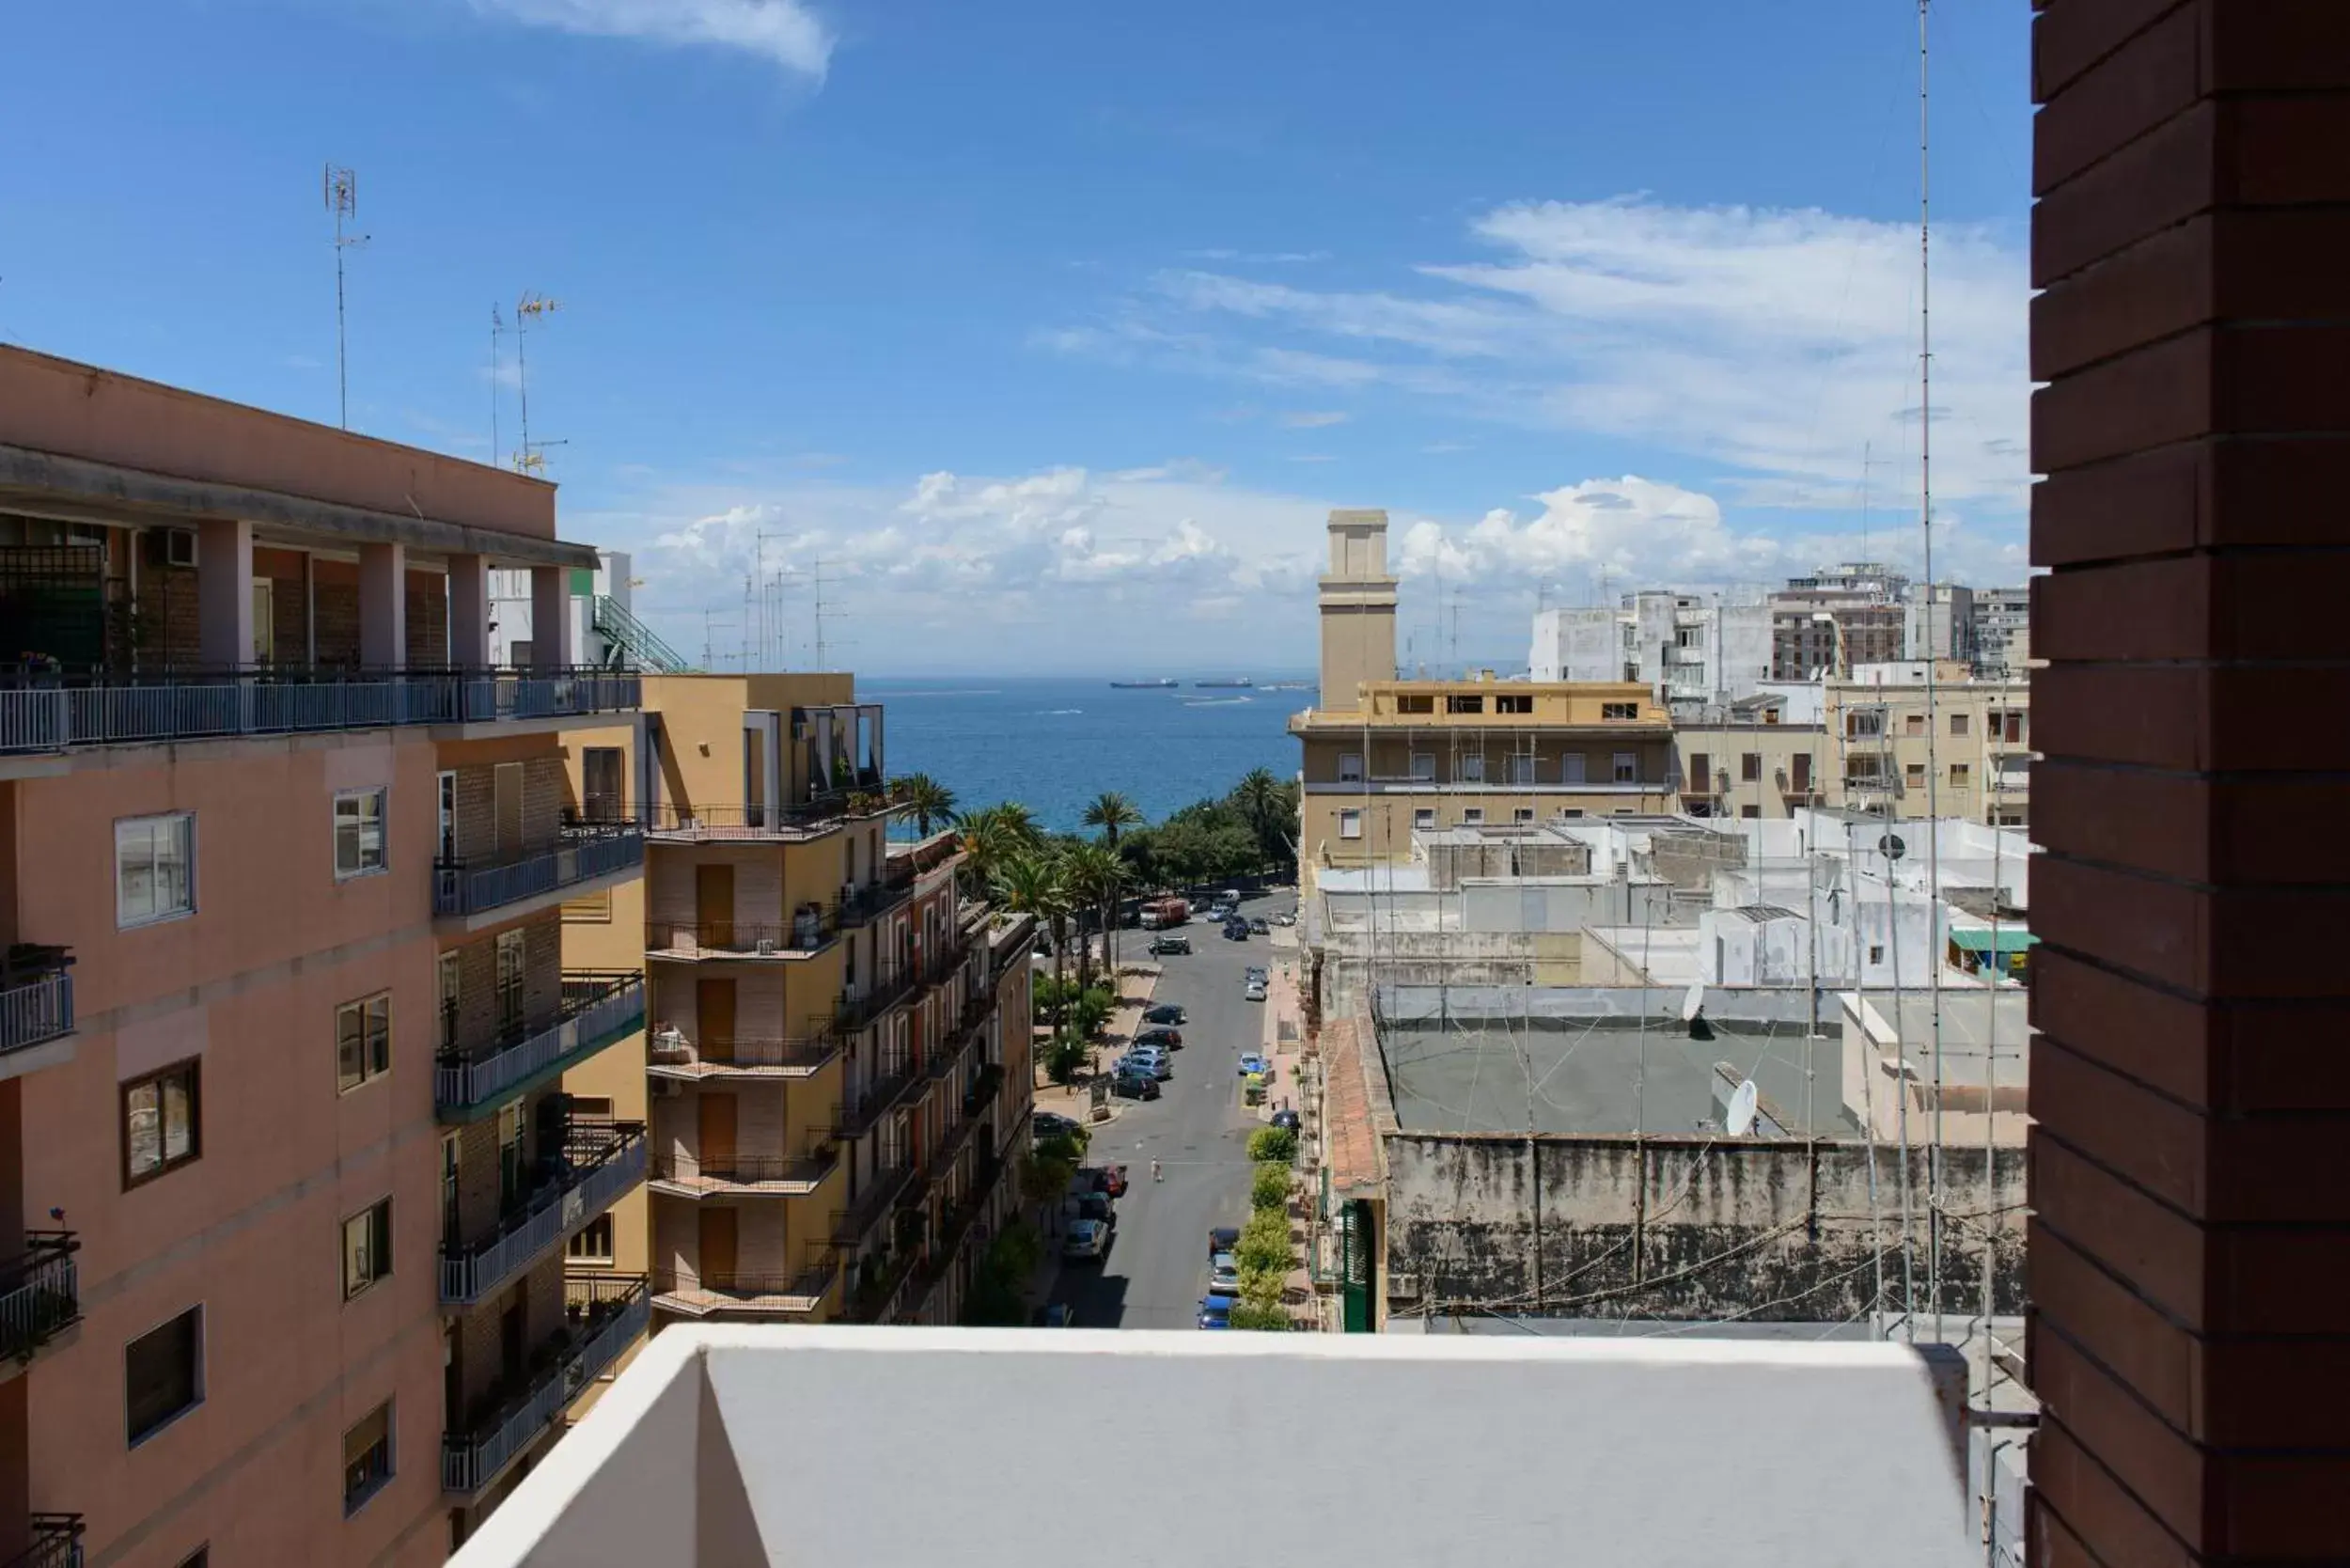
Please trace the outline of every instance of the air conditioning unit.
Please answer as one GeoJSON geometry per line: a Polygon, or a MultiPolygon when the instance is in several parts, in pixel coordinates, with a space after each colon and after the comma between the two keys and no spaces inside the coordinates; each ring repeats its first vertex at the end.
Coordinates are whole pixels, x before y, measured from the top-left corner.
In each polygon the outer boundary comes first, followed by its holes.
{"type": "Polygon", "coordinates": [[[196,540],[194,530],[176,528],[149,529],[147,535],[146,560],[149,565],[191,568],[196,566],[196,540]]]}

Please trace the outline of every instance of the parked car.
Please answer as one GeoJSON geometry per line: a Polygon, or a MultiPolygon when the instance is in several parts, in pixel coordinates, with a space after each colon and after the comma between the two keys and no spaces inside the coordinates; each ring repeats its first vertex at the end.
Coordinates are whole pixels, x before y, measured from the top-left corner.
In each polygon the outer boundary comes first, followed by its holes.
{"type": "Polygon", "coordinates": [[[1261,1003],[1267,1001],[1267,989],[1264,981],[1251,980],[1245,987],[1245,1000],[1261,1003]]]}
{"type": "Polygon", "coordinates": [[[1104,1193],[1112,1198],[1122,1196],[1128,1185],[1127,1167],[1121,1164],[1082,1167],[1075,1174],[1075,1179],[1085,1184],[1088,1189],[1104,1193]]]}
{"type": "Polygon", "coordinates": [[[1269,982],[1269,972],[1264,966],[1251,965],[1245,972],[1245,980],[1261,984],[1269,982]]]}
{"type": "Polygon", "coordinates": [[[1143,1015],[1144,1022],[1151,1025],[1170,1026],[1181,1026],[1187,1022],[1187,1011],[1180,1005],[1169,1003],[1156,1005],[1147,1010],[1143,1015]]]}
{"type": "Polygon", "coordinates": [[[1237,1268],[1230,1260],[1230,1254],[1221,1255],[1228,1261],[1212,1266],[1209,1289],[1211,1294],[1238,1294],[1240,1288],[1237,1268]]]}
{"type": "Polygon", "coordinates": [[[1073,1119],[1056,1113],[1038,1111],[1033,1114],[1031,1122],[1032,1136],[1039,1142],[1057,1137],[1073,1137],[1080,1130],[1080,1124],[1073,1119]]]}
{"type": "Polygon", "coordinates": [[[1265,1057],[1256,1054],[1251,1054],[1241,1057],[1238,1069],[1240,1074],[1245,1076],[1270,1072],[1271,1063],[1265,1057]]]}
{"type": "Polygon", "coordinates": [[[1153,939],[1149,948],[1150,954],[1154,957],[1161,957],[1180,955],[1188,956],[1193,952],[1192,945],[1188,937],[1179,936],[1161,936],[1153,939]]]}
{"type": "Polygon", "coordinates": [[[1138,1074],[1159,1081],[1170,1080],[1173,1072],[1171,1059],[1152,1047],[1120,1058],[1113,1070],[1117,1074],[1138,1074]]]}
{"type": "Polygon", "coordinates": [[[1140,1101],[1159,1100],[1161,1093],[1157,1080],[1153,1075],[1138,1072],[1119,1072],[1111,1078],[1111,1091],[1114,1096],[1140,1101]]]}
{"type": "Polygon", "coordinates": [[[1261,917],[1251,918],[1246,922],[1251,933],[1255,934],[1269,934],[1270,928],[1266,919],[1261,917]]]}
{"type": "Polygon", "coordinates": [[[1302,1123],[1299,1112],[1292,1109],[1283,1109],[1276,1112],[1271,1119],[1271,1125],[1295,1133],[1302,1131],[1302,1123]]]}
{"type": "Polygon", "coordinates": [[[1042,1327],[1068,1327],[1073,1324],[1073,1309],[1066,1303],[1050,1303],[1037,1309],[1032,1317],[1033,1325],[1042,1327]]]}
{"type": "Polygon", "coordinates": [[[1216,901],[1229,908],[1237,908],[1243,898],[1242,894],[1238,889],[1227,888],[1216,894],[1216,901]]]}
{"type": "Polygon", "coordinates": [[[1106,1255],[1111,1240],[1111,1230],[1106,1224],[1091,1219],[1080,1219],[1072,1224],[1063,1244],[1062,1256],[1067,1261],[1100,1261],[1106,1255]]]}
{"type": "Polygon", "coordinates": [[[1201,1299],[1197,1319],[1198,1327],[1203,1330],[1230,1330],[1230,1312],[1238,1298],[1232,1294],[1210,1294],[1201,1299]]]}
{"type": "Polygon", "coordinates": [[[1294,913],[1281,912],[1271,917],[1272,924],[1281,927],[1293,927],[1297,921],[1294,913]]]}
{"type": "Polygon", "coordinates": [[[1134,1038],[1136,1046],[1157,1046],[1171,1050],[1181,1049],[1183,1043],[1180,1031],[1170,1027],[1158,1027],[1144,1030],[1134,1038]]]}
{"type": "Polygon", "coordinates": [[[1208,1254],[1212,1262],[1218,1253],[1231,1254],[1237,1247],[1241,1233],[1238,1228],[1230,1227],[1212,1228],[1207,1233],[1208,1254]]]}
{"type": "Polygon", "coordinates": [[[1073,1221],[1094,1221],[1115,1229],[1117,1218],[1112,1201],[1104,1193],[1086,1192],[1064,1199],[1062,1210],[1064,1216],[1073,1221]]]}

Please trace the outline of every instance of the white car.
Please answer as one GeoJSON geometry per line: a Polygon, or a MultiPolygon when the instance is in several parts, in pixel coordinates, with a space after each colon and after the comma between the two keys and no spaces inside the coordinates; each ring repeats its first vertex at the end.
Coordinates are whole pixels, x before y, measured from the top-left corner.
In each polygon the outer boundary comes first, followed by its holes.
{"type": "Polygon", "coordinates": [[[1068,1261],[1100,1261],[1105,1256],[1110,1241],[1110,1228],[1101,1221],[1082,1219],[1072,1223],[1063,1245],[1062,1257],[1068,1261]]]}
{"type": "Polygon", "coordinates": [[[1253,980],[1248,981],[1245,989],[1245,1000],[1261,1003],[1267,1001],[1267,992],[1264,982],[1253,980]]]}

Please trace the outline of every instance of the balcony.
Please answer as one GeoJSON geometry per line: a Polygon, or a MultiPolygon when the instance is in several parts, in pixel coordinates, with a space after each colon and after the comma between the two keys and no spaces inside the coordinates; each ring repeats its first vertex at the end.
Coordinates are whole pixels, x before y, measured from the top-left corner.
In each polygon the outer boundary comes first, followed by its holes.
{"type": "Polygon", "coordinates": [[[724,1313],[782,1318],[806,1317],[822,1309],[838,1274],[838,1259],[826,1252],[798,1273],[735,1273],[707,1277],[665,1271],[654,1275],[655,1303],[665,1311],[698,1318],[724,1313]]]}
{"type": "Polygon", "coordinates": [[[21,1364],[29,1361],[43,1344],[80,1320],[76,1255],[80,1242],[74,1231],[25,1231],[24,1253],[0,1267],[0,1356],[21,1364]]]}
{"type": "Polygon", "coordinates": [[[642,832],[633,824],[605,823],[565,826],[555,843],[494,862],[435,860],[434,914],[441,917],[509,917],[525,912],[530,901],[548,901],[558,895],[573,895],[587,884],[629,872],[642,865],[644,847],[642,832]]]}
{"type": "Polygon", "coordinates": [[[116,676],[12,675],[0,680],[0,755],[55,753],[94,745],[148,744],[420,725],[478,724],[630,712],[640,706],[641,685],[636,675],[590,669],[542,672],[311,669],[278,666],[263,670],[178,670],[116,676]]]}
{"type": "Polygon", "coordinates": [[[871,1129],[885,1115],[911,1097],[911,1091],[928,1080],[924,1074],[915,1072],[910,1064],[887,1071],[867,1087],[845,1098],[834,1130],[842,1140],[854,1140],[871,1129]]]}
{"type": "Polygon", "coordinates": [[[831,1238],[835,1247],[853,1250],[862,1246],[877,1222],[894,1207],[898,1199],[915,1185],[916,1168],[910,1163],[878,1174],[852,1204],[836,1218],[831,1238]]]}
{"type": "Polygon", "coordinates": [[[870,1026],[893,1008],[906,999],[922,980],[921,971],[912,964],[900,964],[893,973],[871,982],[866,991],[854,996],[844,996],[837,1005],[833,1027],[844,1034],[854,1035],[870,1026]]]}
{"type": "Polygon", "coordinates": [[[656,1028],[649,1038],[648,1075],[691,1081],[708,1078],[809,1078],[840,1058],[846,1044],[841,1035],[827,1028],[796,1037],[745,1037],[738,1035],[728,1041],[696,1040],[675,1027],[656,1028]]]}
{"type": "Polygon", "coordinates": [[[831,947],[840,934],[837,909],[809,904],[790,923],[650,921],[646,950],[649,957],[692,962],[710,961],[791,962],[807,959],[831,947]]]}
{"type": "Polygon", "coordinates": [[[687,1153],[665,1152],[650,1156],[649,1183],[652,1189],[673,1196],[694,1199],[705,1197],[804,1196],[816,1191],[840,1166],[838,1145],[828,1142],[807,1153],[798,1155],[733,1154],[708,1161],[687,1153]]]}
{"type": "Polygon", "coordinates": [[[572,1125],[562,1153],[547,1162],[547,1177],[527,1191],[490,1238],[462,1249],[445,1245],[440,1257],[440,1299],[444,1306],[468,1306],[496,1292],[645,1178],[647,1157],[645,1125],[637,1122],[583,1122],[572,1125]]]}
{"type": "MultiPolygon", "coordinates": [[[[1214,1500],[1217,1539],[1310,1541],[1314,1559],[1369,1568],[1459,1562],[1705,1563],[1711,1568],[1841,1562],[1953,1568],[1985,1561],[1950,1394],[1925,1356],[1900,1344],[1426,1334],[1312,1337],[1250,1333],[933,1330],[683,1324],[653,1339],[547,1463],[521,1482],[449,1568],[636,1568],[645,1563],[1005,1561],[1032,1560],[1038,1539],[1035,1445],[998,1440],[961,1443],[952,1485],[904,1482],[904,1456],[933,1450],[937,1434],[1050,1430],[1055,1453],[1127,1452],[1135,1432],[1152,1433],[1155,1491],[1167,1497],[1214,1500]],[[1412,1484],[1360,1466],[1308,1485],[1267,1484],[1263,1445],[1234,1440],[1235,1411],[1278,1412],[1294,1452],[1348,1452],[1408,1410],[1415,1427],[1412,1484]],[[1668,1479],[1690,1474],[1736,1479],[1684,1496],[1668,1479]]],[[[1198,1532],[1144,1531],[1120,1551],[1143,1565],[1197,1560],[1198,1532]]]]}
{"type": "Polygon", "coordinates": [[[442,1450],[443,1490],[448,1495],[470,1497],[487,1486],[649,1328],[650,1307],[644,1277],[581,1273],[565,1278],[567,1327],[543,1343],[522,1390],[503,1399],[495,1392],[479,1403],[482,1412],[467,1421],[463,1430],[444,1434],[442,1450]]]}
{"type": "Polygon", "coordinates": [[[83,1560],[82,1541],[85,1531],[83,1514],[37,1513],[26,1515],[26,1549],[7,1560],[0,1568],[81,1568],[83,1560]]]}
{"type": "Polygon", "coordinates": [[[0,960],[0,1057],[66,1038],[74,1032],[73,992],[70,969],[74,960],[66,948],[15,943],[0,960]]]}
{"type": "Polygon", "coordinates": [[[645,1005],[642,977],[634,972],[600,973],[574,971],[564,974],[562,1005],[554,1017],[506,1031],[476,1047],[442,1053],[436,1061],[434,1083],[436,1111],[441,1121],[453,1123],[472,1120],[509,1099],[552,1078],[643,1027],[645,1005]]]}

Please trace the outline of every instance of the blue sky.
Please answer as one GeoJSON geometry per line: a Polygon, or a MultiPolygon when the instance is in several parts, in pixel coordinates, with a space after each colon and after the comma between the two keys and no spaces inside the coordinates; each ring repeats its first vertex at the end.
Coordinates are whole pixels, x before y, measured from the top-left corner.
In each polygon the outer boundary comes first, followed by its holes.
{"type": "MultiPolygon", "coordinates": [[[[1521,662],[1537,597],[1585,602],[1605,584],[1758,584],[1835,556],[1870,551],[1916,562],[1916,10],[1904,0],[1684,0],[1669,6],[1498,0],[1449,8],[1375,0],[1132,7],[1004,0],[131,0],[17,9],[10,53],[58,69],[17,73],[0,105],[0,338],[288,412],[335,418],[334,273],[319,173],[328,159],[357,168],[363,248],[351,256],[351,419],[357,430],[486,460],[518,442],[513,390],[490,379],[489,310],[534,289],[563,306],[531,343],[531,407],[571,535],[635,553],[641,605],[684,646],[740,647],[744,577],[762,535],[785,619],[770,657],[807,661],[807,572],[822,558],[840,662],[872,672],[1061,670],[1309,662],[1322,512],[1333,504],[1389,508],[1410,635],[1432,639],[1438,596],[1462,596],[1460,656],[1521,662]]],[[[2023,575],[2028,118],[2026,0],[1978,0],[1935,10],[1937,562],[1982,582],[2023,575]]]]}

